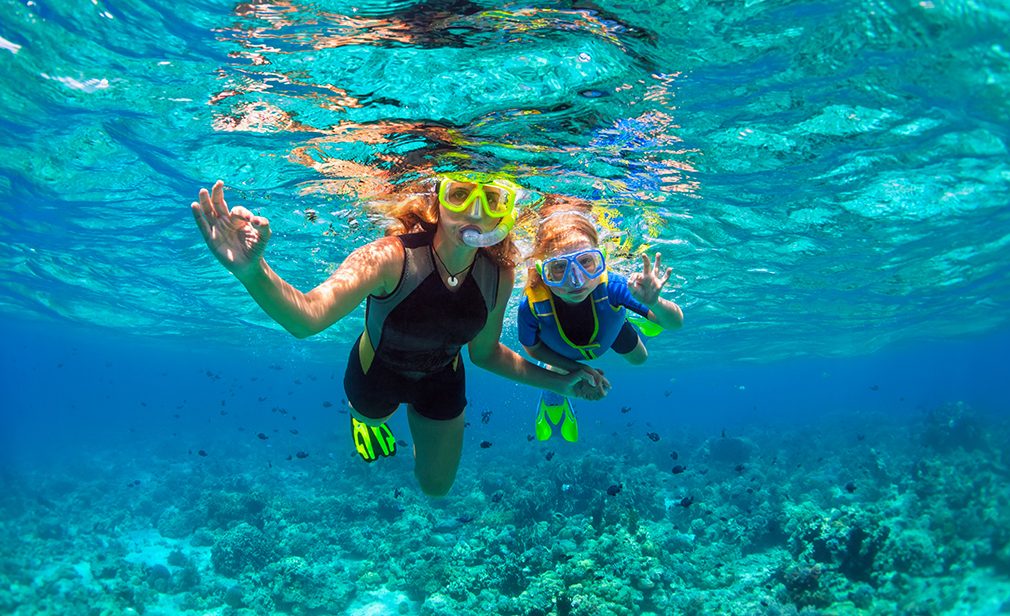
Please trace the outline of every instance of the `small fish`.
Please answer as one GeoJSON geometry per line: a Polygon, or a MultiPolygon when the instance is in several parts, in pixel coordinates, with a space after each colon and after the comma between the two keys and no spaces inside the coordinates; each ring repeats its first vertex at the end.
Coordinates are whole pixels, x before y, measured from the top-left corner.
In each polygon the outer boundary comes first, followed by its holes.
{"type": "Polygon", "coordinates": [[[664,396],[666,397],[670,397],[672,393],[672,390],[665,390],[664,392],[664,396]]]}
{"type": "Polygon", "coordinates": [[[857,434],[857,440],[860,441],[864,441],[865,439],[865,435],[863,434],[857,434]]]}
{"type": "Polygon", "coordinates": [[[286,458],[287,461],[291,461],[293,459],[291,455],[289,454],[286,458]]]}
{"type": "Polygon", "coordinates": [[[259,432],[257,435],[257,437],[261,440],[266,440],[270,438],[265,434],[263,432],[259,432]]]}
{"type": "Polygon", "coordinates": [[[658,442],[660,440],[660,436],[655,432],[649,432],[648,434],[647,432],[647,437],[654,442],[658,442]]]}
{"type": "Polygon", "coordinates": [[[400,498],[403,494],[403,492],[402,488],[395,488],[393,494],[393,498],[400,498]]]}
{"type": "Polygon", "coordinates": [[[267,397],[265,396],[259,396],[258,399],[259,403],[260,402],[266,401],[267,397]]]}
{"type": "Polygon", "coordinates": [[[206,451],[202,449],[201,449],[197,451],[198,455],[202,457],[206,457],[208,455],[206,451]]]}
{"type": "Polygon", "coordinates": [[[682,507],[686,508],[693,504],[695,499],[692,495],[691,497],[686,497],[682,498],[678,504],[682,507]]]}
{"type": "Polygon", "coordinates": [[[502,500],[503,496],[503,492],[497,492],[492,495],[491,500],[494,503],[498,503],[502,500]]]}
{"type": "Polygon", "coordinates": [[[721,438],[727,438],[726,430],[724,427],[721,432],[721,438]]]}
{"type": "Polygon", "coordinates": [[[856,490],[856,486],[854,482],[850,481],[845,485],[845,489],[848,493],[852,494],[856,490]]]}
{"type": "Polygon", "coordinates": [[[300,432],[296,429],[289,429],[289,433],[290,433],[293,435],[298,435],[299,433],[300,432]]]}
{"type": "Polygon", "coordinates": [[[228,415],[228,411],[222,409],[222,410],[219,411],[219,415],[222,416],[226,416],[228,415]]]}
{"type": "Polygon", "coordinates": [[[556,452],[550,451],[545,454],[545,459],[550,462],[553,458],[556,452]]]}
{"type": "Polygon", "coordinates": [[[333,406],[333,403],[327,400],[322,403],[322,406],[325,408],[329,408],[333,406]]]}
{"type": "Polygon", "coordinates": [[[534,440],[534,436],[531,434],[527,434],[527,440],[528,442],[532,442],[534,440]]]}
{"type": "Polygon", "coordinates": [[[610,485],[607,489],[607,493],[611,496],[615,496],[621,492],[623,488],[623,483],[616,484],[610,485]]]}
{"type": "Polygon", "coordinates": [[[464,524],[468,523],[474,520],[473,516],[468,514],[464,514],[455,518],[459,523],[464,524]]]}
{"type": "Polygon", "coordinates": [[[302,459],[306,458],[310,455],[306,452],[302,451],[299,451],[295,454],[297,458],[302,459]]]}
{"type": "Polygon", "coordinates": [[[870,390],[875,391],[879,391],[879,385],[875,384],[869,387],[870,390]]]}
{"type": "Polygon", "coordinates": [[[628,413],[632,410],[630,406],[622,406],[620,410],[621,413],[624,414],[628,413]]]}
{"type": "Polygon", "coordinates": [[[408,442],[403,439],[399,439],[398,441],[397,439],[397,445],[403,447],[404,447],[408,446],[408,442]]]}
{"type": "Polygon", "coordinates": [[[580,92],[580,95],[586,98],[594,99],[602,97],[607,96],[607,93],[603,91],[595,89],[588,89],[580,92]]]}
{"type": "Polygon", "coordinates": [[[673,474],[680,474],[687,470],[687,467],[683,465],[676,465],[671,469],[673,474]]]}
{"type": "Polygon", "coordinates": [[[467,420],[464,424],[464,428],[466,428],[470,427],[471,423],[468,421],[467,420]]]}
{"type": "Polygon", "coordinates": [[[734,467],[734,470],[738,473],[743,473],[746,468],[743,464],[739,464],[734,467]]]}
{"type": "Polygon", "coordinates": [[[672,451],[670,454],[671,459],[676,460],[679,458],[679,455],[677,451],[672,451]]]}
{"type": "Polygon", "coordinates": [[[490,420],[492,415],[492,411],[488,410],[481,413],[481,420],[482,424],[488,424],[490,420]]]}
{"type": "Polygon", "coordinates": [[[485,440],[480,443],[480,447],[485,449],[490,448],[493,444],[492,442],[488,441],[485,440]]]}

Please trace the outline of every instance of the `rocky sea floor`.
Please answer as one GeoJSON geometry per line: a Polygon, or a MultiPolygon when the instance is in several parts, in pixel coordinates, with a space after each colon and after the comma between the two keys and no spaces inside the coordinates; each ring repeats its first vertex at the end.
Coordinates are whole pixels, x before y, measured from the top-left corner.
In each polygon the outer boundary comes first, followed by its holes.
{"type": "Polygon", "coordinates": [[[19,615],[212,614],[224,616],[354,614],[640,615],[645,614],[1010,614],[1010,424],[950,402],[903,420],[866,414],[818,420],[818,425],[764,427],[742,433],[704,434],[684,430],[649,437],[642,428],[603,435],[587,428],[580,444],[498,441],[483,449],[468,439],[457,483],[448,497],[432,501],[415,488],[408,445],[395,457],[368,465],[357,460],[346,441],[337,439],[303,457],[241,445],[207,452],[180,450],[176,441],[138,440],[135,447],[95,452],[71,465],[3,470],[0,514],[0,612],[19,615]]]}

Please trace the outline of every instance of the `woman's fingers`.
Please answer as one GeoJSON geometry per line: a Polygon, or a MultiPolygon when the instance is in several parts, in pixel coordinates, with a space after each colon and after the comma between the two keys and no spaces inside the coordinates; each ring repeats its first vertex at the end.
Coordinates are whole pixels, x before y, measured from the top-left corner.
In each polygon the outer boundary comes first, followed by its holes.
{"type": "Polygon", "coordinates": [[[229,212],[227,205],[224,198],[223,180],[217,180],[212,188],[211,199],[213,206],[218,216],[227,216],[229,212]]]}
{"type": "Polygon", "coordinates": [[[209,238],[211,234],[211,229],[203,211],[201,204],[197,202],[191,202],[191,211],[198,227],[201,231],[205,238],[209,238]]]}
{"type": "Polygon", "coordinates": [[[642,253],[643,267],[643,275],[646,276],[650,275],[652,271],[652,264],[647,254],[642,253]]]}

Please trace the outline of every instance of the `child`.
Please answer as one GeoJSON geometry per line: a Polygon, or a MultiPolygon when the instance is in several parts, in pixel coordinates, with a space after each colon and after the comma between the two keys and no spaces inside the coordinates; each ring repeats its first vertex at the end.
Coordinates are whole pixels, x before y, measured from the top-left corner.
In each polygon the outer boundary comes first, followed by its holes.
{"type": "MultiPolygon", "coordinates": [[[[663,269],[658,252],[653,263],[643,254],[643,269],[628,278],[607,270],[606,257],[598,246],[599,238],[587,203],[553,201],[543,207],[532,257],[537,260],[529,273],[525,300],[520,304],[518,318],[518,338],[528,354],[551,367],[570,372],[584,367],[578,362],[595,359],[611,348],[635,366],[647,360],[647,351],[637,330],[629,321],[626,311],[630,309],[638,317],[632,316],[645,334],[654,335],[663,329],[678,329],[683,323],[683,312],[676,303],[660,298],[659,293],[671,276],[672,268],[663,269]]],[[[546,440],[552,435],[552,425],[558,427],[564,439],[574,443],[578,437],[578,428],[571,405],[566,397],[556,393],[543,391],[535,424],[537,439],[546,440]]]]}

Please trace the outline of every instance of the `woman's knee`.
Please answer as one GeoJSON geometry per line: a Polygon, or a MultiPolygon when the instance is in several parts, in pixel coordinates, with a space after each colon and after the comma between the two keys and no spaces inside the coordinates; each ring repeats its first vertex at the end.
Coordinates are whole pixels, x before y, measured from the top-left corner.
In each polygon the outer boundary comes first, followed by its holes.
{"type": "Polygon", "coordinates": [[[445,497],[449,492],[454,482],[455,477],[436,477],[424,474],[415,469],[415,475],[422,491],[426,496],[433,497],[445,497]]]}

